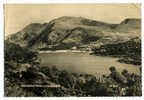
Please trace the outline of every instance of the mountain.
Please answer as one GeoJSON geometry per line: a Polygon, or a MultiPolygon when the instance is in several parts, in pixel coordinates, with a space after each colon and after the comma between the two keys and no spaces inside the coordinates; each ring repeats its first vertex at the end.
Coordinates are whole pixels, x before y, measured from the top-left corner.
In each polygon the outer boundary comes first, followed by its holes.
{"type": "Polygon", "coordinates": [[[122,42],[127,41],[138,36],[140,39],[141,21],[140,19],[126,19],[119,24],[111,24],[94,20],[89,19],[81,17],[64,16],[59,18],[58,18],[51,21],[47,23],[42,24],[38,23],[33,23],[25,27],[25,28],[18,32],[10,36],[7,40],[21,45],[22,46],[26,46],[26,47],[38,49],[39,48],[46,48],[50,46],[61,46],[62,44],[67,45],[78,46],[87,44],[94,43],[97,45],[102,44],[112,44],[118,42],[122,42]]]}
{"type": "Polygon", "coordinates": [[[128,18],[130,19],[126,19],[119,24],[116,29],[118,30],[116,31],[125,32],[130,32],[137,33],[141,33],[141,20],[139,19],[132,19],[128,18]]]}

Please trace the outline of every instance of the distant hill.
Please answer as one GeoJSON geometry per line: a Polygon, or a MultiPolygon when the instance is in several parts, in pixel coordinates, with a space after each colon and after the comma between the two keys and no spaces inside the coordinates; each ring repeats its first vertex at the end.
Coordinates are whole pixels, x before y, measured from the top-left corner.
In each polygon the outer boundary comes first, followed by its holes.
{"type": "Polygon", "coordinates": [[[7,40],[21,45],[22,46],[26,46],[30,48],[36,48],[34,49],[42,48],[46,48],[50,46],[51,45],[59,45],[63,44],[67,45],[71,44],[76,45],[82,45],[91,43],[95,42],[97,44],[112,44],[116,42],[122,42],[127,41],[138,36],[140,39],[141,21],[140,19],[126,19],[119,24],[111,24],[81,17],[78,17],[64,16],[53,20],[48,23],[41,24],[37,23],[33,23],[25,27],[25,28],[18,32],[10,36],[7,40]]]}
{"type": "Polygon", "coordinates": [[[128,32],[137,33],[141,33],[141,20],[139,19],[126,19],[120,23],[117,27],[116,30],[122,32],[128,32]]]}

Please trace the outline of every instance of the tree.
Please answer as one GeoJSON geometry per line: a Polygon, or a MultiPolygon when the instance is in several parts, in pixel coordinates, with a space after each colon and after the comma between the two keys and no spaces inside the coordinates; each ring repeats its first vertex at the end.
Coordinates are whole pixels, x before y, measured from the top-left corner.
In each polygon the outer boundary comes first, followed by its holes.
{"type": "Polygon", "coordinates": [[[118,72],[117,71],[114,66],[110,67],[109,69],[111,72],[110,77],[116,81],[116,82],[121,84],[122,85],[126,84],[126,82],[127,82],[125,77],[118,72]]]}

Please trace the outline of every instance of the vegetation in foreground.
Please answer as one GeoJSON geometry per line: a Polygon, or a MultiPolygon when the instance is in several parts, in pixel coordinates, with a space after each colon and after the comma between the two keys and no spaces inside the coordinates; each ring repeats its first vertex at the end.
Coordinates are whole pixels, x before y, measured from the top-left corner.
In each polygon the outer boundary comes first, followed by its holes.
{"type": "Polygon", "coordinates": [[[88,74],[74,73],[70,73],[64,70],[59,70],[55,67],[47,66],[40,66],[40,61],[37,56],[37,53],[30,50],[26,48],[23,48],[18,45],[12,43],[6,42],[5,43],[5,81],[4,79],[5,85],[5,96],[12,97],[23,97],[23,96],[27,97],[48,96],[46,97],[59,96],[79,96],[77,97],[84,96],[140,96],[142,95],[141,76],[133,73],[130,73],[126,70],[121,71],[123,72],[119,72],[114,68],[116,67],[110,67],[110,72],[112,72],[108,75],[104,75],[100,78],[96,78],[96,76],[88,74]],[[37,85],[59,85],[61,86],[56,88],[44,87],[23,87],[20,85],[27,85],[25,84],[30,85],[28,84],[37,85]]]}

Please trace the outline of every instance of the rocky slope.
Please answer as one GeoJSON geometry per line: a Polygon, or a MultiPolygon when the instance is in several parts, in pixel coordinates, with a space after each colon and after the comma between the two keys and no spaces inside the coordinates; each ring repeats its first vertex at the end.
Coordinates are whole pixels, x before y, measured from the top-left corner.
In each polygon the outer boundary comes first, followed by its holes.
{"type": "Polygon", "coordinates": [[[18,32],[12,35],[8,38],[9,41],[14,42],[21,45],[22,46],[26,46],[30,48],[36,48],[34,49],[43,48],[47,48],[47,47],[55,45],[55,46],[63,44],[66,45],[72,44],[78,46],[86,44],[95,43],[95,45],[104,44],[112,44],[116,42],[123,42],[133,38],[138,37],[140,38],[141,22],[141,20],[139,19],[126,19],[119,24],[111,24],[93,20],[88,19],[81,17],[77,17],[65,16],[53,20],[48,23],[41,24],[37,23],[33,23],[25,27],[25,28],[18,32]]]}

